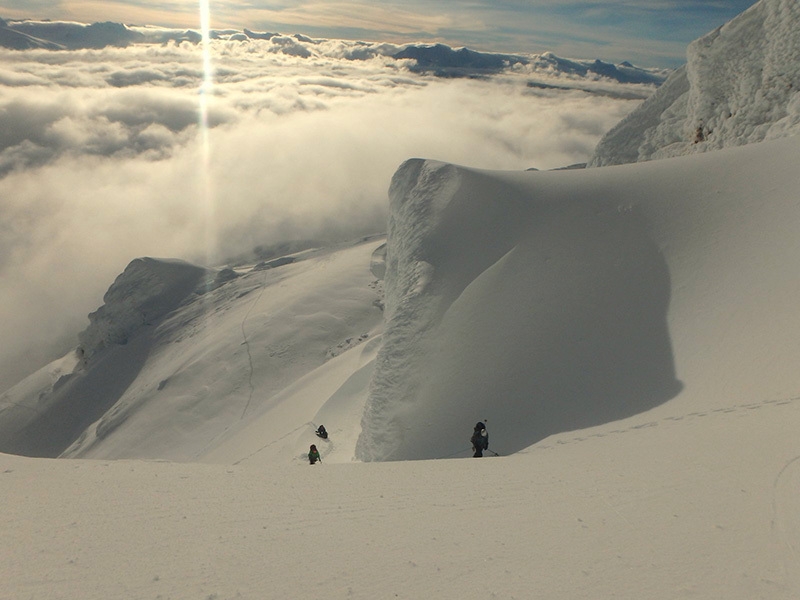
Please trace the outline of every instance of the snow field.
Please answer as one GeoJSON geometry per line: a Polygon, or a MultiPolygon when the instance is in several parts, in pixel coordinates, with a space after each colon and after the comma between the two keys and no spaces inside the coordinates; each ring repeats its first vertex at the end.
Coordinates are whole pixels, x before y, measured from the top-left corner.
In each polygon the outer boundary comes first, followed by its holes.
{"type": "Polygon", "coordinates": [[[795,434],[800,424],[800,400],[665,419],[645,427],[610,426],[556,437],[520,455],[504,458],[340,465],[324,463],[293,470],[277,465],[231,466],[132,461],[59,461],[0,456],[2,526],[10,553],[4,560],[4,585],[12,597],[104,599],[110,597],[143,598],[461,598],[600,597],[669,599],[677,596],[792,599],[800,592],[795,534],[800,524],[795,508],[800,456],[795,434]]]}

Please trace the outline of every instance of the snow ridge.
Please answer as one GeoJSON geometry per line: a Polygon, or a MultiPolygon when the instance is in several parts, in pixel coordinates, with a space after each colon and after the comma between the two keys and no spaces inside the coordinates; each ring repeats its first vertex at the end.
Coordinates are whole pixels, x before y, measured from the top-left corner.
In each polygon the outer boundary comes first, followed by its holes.
{"type": "Polygon", "coordinates": [[[399,409],[412,403],[416,391],[414,385],[400,385],[415,380],[410,376],[419,369],[419,354],[414,352],[414,347],[424,343],[425,335],[438,309],[437,303],[428,288],[434,267],[425,259],[424,244],[438,216],[452,197],[459,185],[458,176],[453,166],[435,162],[410,159],[402,165],[392,179],[389,191],[391,211],[388,223],[388,238],[393,240],[390,254],[387,246],[385,262],[385,284],[384,317],[385,329],[393,333],[385,337],[383,345],[376,359],[376,370],[370,385],[370,398],[362,419],[362,431],[356,447],[356,456],[364,460],[379,460],[383,458],[395,440],[402,436],[402,426],[395,413],[399,409]]]}
{"type": "Polygon", "coordinates": [[[554,433],[620,419],[659,405],[679,392],[666,317],[671,295],[670,278],[664,257],[650,236],[648,223],[628,207],[598,198],[588,171],[497,173],[411,160],[400,168],[390,189],[392,210],[387,242],[386,327],[362,423],[356,458],[367,461],[439,458],[469,450],[468,435],[475,420],[489,418],[496,431],[502,431],[502,452],[516,452],[554,433]],[[550,190],[569,177],[571,194],[550,190]]]}

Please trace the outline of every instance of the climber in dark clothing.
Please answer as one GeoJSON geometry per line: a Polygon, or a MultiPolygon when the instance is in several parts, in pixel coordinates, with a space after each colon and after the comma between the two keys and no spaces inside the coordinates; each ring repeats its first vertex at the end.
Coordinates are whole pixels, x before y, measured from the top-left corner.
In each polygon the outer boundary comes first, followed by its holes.
{"type": "Polygon", "coordinates": [[[312,444],[309,451],[308,456],[310,464],[313,465],[318,461],[321,463],[321,458],[316,446],[312,444]]]}
{"type": "Polygon", "coordinates": [[[488,433],[483,422],[479,422],[475,425],[473,433],[470,439],[474,453],[472,457],[483,457],[483,451],[488,449],[488,433]]]}

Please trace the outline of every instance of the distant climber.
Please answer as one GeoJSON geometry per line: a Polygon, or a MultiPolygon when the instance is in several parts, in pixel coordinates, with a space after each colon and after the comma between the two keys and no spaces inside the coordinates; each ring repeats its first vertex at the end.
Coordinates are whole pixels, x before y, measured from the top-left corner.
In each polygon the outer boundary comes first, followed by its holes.
{"type": "Polygon", "coordinates": [[[312,444],[309,451],[308,456],[310,464],[313,465],[318,461],[321,463],[321,458],[316,446],[312,444]]]}
{"type": "Polygon", "coordinates": [[[316,431],[316,435],[323,439],[327,439],[328,438],[328,434],[324,426],[325,425],[320,425],[316,431]]]}
{"type": "Polygon", "coordinates": [[[483,422],[479,422],[475,425],[473,433],[470,439],[474,453],[472,457],[483,457],[483,450],[488,450],[488,441],[489,443],[488,433],[483,422]]]}

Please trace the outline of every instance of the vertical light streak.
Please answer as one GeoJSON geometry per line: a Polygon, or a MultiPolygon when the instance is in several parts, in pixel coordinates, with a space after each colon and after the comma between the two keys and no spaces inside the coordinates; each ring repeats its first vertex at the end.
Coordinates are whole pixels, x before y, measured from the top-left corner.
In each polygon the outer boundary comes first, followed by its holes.
{"type": "Polygon", "coordinates": [[[199,0],[201,34],[202,38],[202,45],[203,78],[199,91],[199,126],[200,130],[202,159],[200,178],[203,206],[206,218],[206,264],[211,264],[217,257],[218,242],[216,232],[214,194],[211,172],[211,148],[209,130],[209,103],[213,93],[213,70],[211,54],[210,23],[210,0],[199,0]]]}

